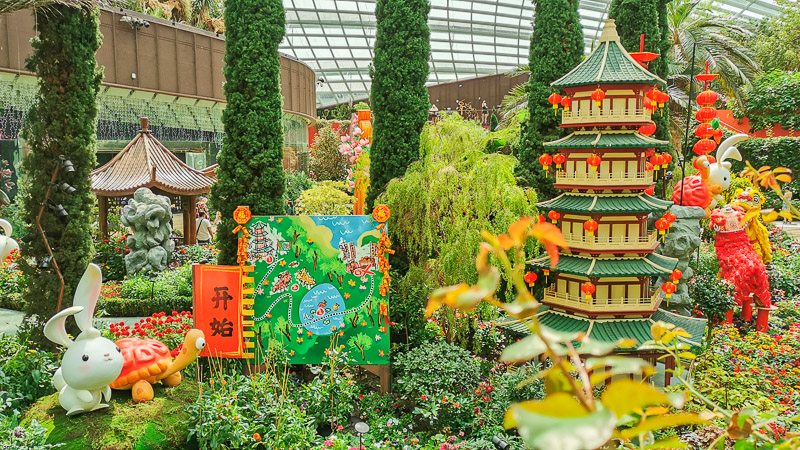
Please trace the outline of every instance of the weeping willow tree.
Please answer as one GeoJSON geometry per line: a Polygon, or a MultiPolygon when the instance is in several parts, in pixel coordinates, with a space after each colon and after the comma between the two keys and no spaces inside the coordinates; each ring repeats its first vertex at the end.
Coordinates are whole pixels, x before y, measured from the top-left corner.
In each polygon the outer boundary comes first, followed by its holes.
{"type": "Polygon", "coordinates": [[[436,284],[445,285],[462,282],[477,283],[475,260],[481,240],[481,229],[500,234],[521,216],[536,214],[536,193],[531,189],[517,186],[514,171],[517,161],[513,156],[483,152],[490,136],[478,123],[463,120],[458,114],[445,115],[437,124],[427,124],[421,135],[420,159],[410,165],[404,176],[389,183],[386,192],[378,200],[391,206],[392,216],[389,228],[394,244],[406,254],[411,265],[422,268],[432,273],[436,284]]]}

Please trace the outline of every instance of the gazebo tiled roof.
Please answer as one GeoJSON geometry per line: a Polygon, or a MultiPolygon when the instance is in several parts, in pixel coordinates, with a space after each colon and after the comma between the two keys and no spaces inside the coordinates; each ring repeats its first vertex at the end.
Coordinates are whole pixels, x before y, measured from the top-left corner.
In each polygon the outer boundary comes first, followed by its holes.
{"type": "Polygon", "coordinates": [[[636,194],[601,195],[574,193],[564,193],[553,199],[538,203],[537,206],[542,210],[549,211],[553,210],[561,212],[592,214],[606,214],[666,212],[673,203],[644,193],[636,194]]]}
{"type": "Polygon", "coordinates": [[[554,141],[543,143],[544,147],[553,147],[561,149],[608,149],[631,148],[661,148],[669,146],[669,142],[656,139],[646,136],[636,131],[629,130],[617,131],[603,130],[602,132],[596,131],[581,131],[575,132],[563,138],[554,141]]]}
{"type": "Polygon", "coordinates": [[[550,84],[557,88],[564,88],[605,84],[666,84],[662,79],[643,68],[622,46],[613,20],[607,20],[600,38],[600,43],[589,56],[571,71],[561,78],[550,84]]]}
{"type": "Polygon", "coordinates": [[[168,193],[189,196],[209,193],[215,179],[181,162],[176,156],[153,137],[148,129],[148,119],[142,118],[142,129],[128,145],[109,162],[91,173],[91,188],[94,193],[101,196],[118,196],[131,195],[140,187],[155,188],[168,193]]]}
{"type": "MultiPolygon", "coordinates": [[[[679,260],[650,252],[643,257],[609,258],[596,258],[566,255],[560,255],[555,271],[559,273],[565,273],[574,275],[599,278],[606,277],[625,277],[664,276],[670,274],[677,266],[679,260]]],[[[547,254],[527,262],[533,266],[545,269],[550,269],[550,259],[547,254]]]]}

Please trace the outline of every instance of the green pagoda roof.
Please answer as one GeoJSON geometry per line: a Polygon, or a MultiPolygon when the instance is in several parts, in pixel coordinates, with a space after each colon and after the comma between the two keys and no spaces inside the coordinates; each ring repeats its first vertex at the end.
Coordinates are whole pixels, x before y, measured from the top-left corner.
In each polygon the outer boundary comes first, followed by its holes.
{"type": "MultiPolygon", "coordinates": [[[[618,349],[622,351],[635,351],[645,342],[652,339],[650,331],[651,325],[658,321],[670,323],[687,331],[693,337],[689,338],[678,338],[686,343],[695,346],[701,346],[705,334],[706,320],[683,316],[660,309],[648,318],[632,319],[622,318],[600,319],[591,319],[577,316],[551,309],[543,305],[536,317],[544,325],[557,331],[570,333],[581,331],[594,340],[604,342],[612,342],[627,338],[637,340],[636,348],[630,349],[618,349]]],[[[501,327],[524,335],[530,334],[527,321],[523,320],[500,324],[501,327]]]]}
{"type": "Polygon", "coordinates": [[[664,212],[674,203],[642,193],[637,194],[598,195],[592,194],[564,193],[553,199],[538,203],[538,207],[543,210],[555,210],[559,212],[593,214],[626,213],[641,213],[664,212]]]}
{"type": "MultiPolygon", "coordinates": [[[[560,254],[557,266],[553,271],[560,273],[599,278],[603,277],[654,276],[661,276],[669,274],[675,269],[678,263],[677,259],[651,253],[643,257],[617,258],[595,258],[560,254]]],[[[550,259],[548,255],[543,255],[528,262],[534,266],[545,269],[550,269],[550,259]]]]}
{"type": "Polygon", "coordinates": [[[602,84],[666,84],[662,79],[648,71],[632,58],[622,46],[613,20],[607,20],[599,40],[599,44],[590,55],[571,71],[561,78],[550,84],[558,88],[565,88],[583,86],[590,86],[602,84]]]}
{"type": "Polygon", "coordinates": [[[542,144],[546,147],[556,147],[562,149],[604,149],[627,148],[661,148],[669,146],[669,142],[655,139],[644,135],[636,131],[604,131],[600,132],[594,131],[578,131],[558,140],[549,142],[542,144]]]}

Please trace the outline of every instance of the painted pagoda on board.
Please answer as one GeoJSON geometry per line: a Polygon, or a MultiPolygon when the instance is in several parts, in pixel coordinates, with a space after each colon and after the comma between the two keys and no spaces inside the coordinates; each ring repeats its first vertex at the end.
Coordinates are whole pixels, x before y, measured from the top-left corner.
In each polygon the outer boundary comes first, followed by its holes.
{"type": "Polygon", "coordinates": [[[554,199],[539,203],[540,210],[561,229],[570,249],[562,252],[556,268],[551,271],[548,255],[532,260],[531,264],[543,270],[550,282],[541,301],[548,307],[539,318],[545,326],[564,331],[583,331],[598,340],[608,341],[623,337],[635,338],[640,343],[647,339],[652,321],[664,320],[685,328],[700,341],[705,323],[659,309],[664,298],[661,287],[651,286],[651,277],[670,276],[676,267],[678,260],[654,253],[662,240],[658,230],[648,228],[648,215],[662,217],[673,203],[653,196],[654,177],[658,170],[648,159],[655,154],[658,162],[667,163],[658,152],[668,146],[668,142],[648,137],[656,130],[650,116],[668,99],[658,88],[665,88],[665,82],[647,70],[622,47],[613,19],[605,22],[599,45],[583,62],[551,85],[565,95],[554,94],[550,100],[555,109],[560,105],[564,107],[561,126],[573,130],[567,137],[543,144],[551,155],[543,155],[540,161],[547,171],[550,164],[555,164],[555,187],[564,192],[554,199]]]}

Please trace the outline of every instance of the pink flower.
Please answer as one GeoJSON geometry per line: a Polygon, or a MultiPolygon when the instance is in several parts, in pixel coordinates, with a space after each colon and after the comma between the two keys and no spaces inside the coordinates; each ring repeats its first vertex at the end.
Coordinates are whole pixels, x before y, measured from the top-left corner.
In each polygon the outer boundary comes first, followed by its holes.
{"type": "Polygon", "coordinates": [[[322,444],[326,447],[332,447],[334,444],[335,443],[331,440],[327,440],[322,444]]]}
{"type": "Polygon", "coordinates": [[[349,136],[345,135],[341,135],[340,138],[341,142],[344,143],[348,141],[349,140],[349,136]]]}

